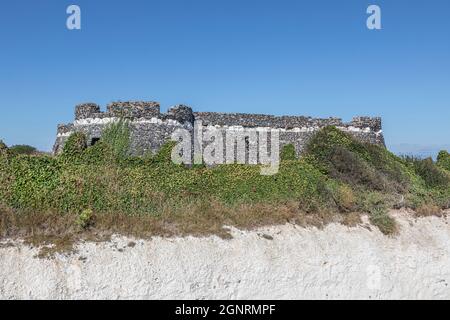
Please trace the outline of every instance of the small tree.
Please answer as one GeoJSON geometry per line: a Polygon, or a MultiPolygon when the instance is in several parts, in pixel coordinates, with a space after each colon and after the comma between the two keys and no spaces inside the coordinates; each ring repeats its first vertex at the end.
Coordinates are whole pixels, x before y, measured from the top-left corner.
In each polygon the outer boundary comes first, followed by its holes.
{"type": "Polygon", "coordinates": [[[8,149],[7,145],[3,142],[4,141],[0,139],[0,151],[6,150],[8,149]]]}
{"type": "Polygon", "coordinates": [[[437,158],[437,163],[440,167],[449,171],[450,171],[450,155],[447,151],[443,150],[444,151],[440,151],[437,158]]]}
{"type": "Polygon", "coordinates": [[[5,155],[8,153],[8,148],[6,144],[1,140],[0,141],[0,156],[5,155]]]}
{"type": "Polygon", "coordinates": [[[441,168],[435,164],[431,158],[426,159],[420,160],[414,162],[414,167],[417,174],[422,177],[426,184],[430,187],[447,186],[450,182],[449,178],[441,168]]]}

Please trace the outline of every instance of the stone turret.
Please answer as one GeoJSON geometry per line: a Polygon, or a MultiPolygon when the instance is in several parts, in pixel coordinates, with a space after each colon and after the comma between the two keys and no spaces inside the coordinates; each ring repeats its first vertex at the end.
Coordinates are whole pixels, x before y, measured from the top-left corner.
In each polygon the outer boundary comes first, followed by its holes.
{"type": "Polygon", "coordinates": [[[354,127],[361,128],[370,128],[373,132],[378,132],[382,130],[382,121],[381,117],[365,117],[359,116],[361,117],[354,117],[351,122],[351,123],[354,127]]]}
{"type": "Polygon", "coordinates": [[[166,114],[166,118],[174,120],[179,122],[183,124],[185,123],[189,123],[193,125],[194,121],[194,115],[192,110],[193,109],[189,107],[184,105],[180,105],[170,108],[166,114]]]}
{"type": "Polygon", "coordinates": [[[95,118],[97,113],[98,115],[100,112],[100,106],[94,103],[83,103],[85,104],[80,104],[75,107],[75,120],[79,120],[91,118],[95,118]]]}

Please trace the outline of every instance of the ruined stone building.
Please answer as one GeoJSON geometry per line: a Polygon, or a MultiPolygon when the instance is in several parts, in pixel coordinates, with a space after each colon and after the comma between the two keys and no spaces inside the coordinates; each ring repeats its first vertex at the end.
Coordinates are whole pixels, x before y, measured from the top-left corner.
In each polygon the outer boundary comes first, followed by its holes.
{"type": "Polygon", "coordinates": [[[345,123],[340,118],[328,118],[324,119],[301,116],[279,116],[255,114],[207,112],[193,112],[191,108],[183,105],[172,107],[165,113],[160,113],[160,105],[155,102],[113,102],[107,106],[107,111],[103,112],[97,104],[89,103],[77,105],[75,109],[75,122],[58,126],[56,142],[52,151],[56,154],[60,153],[68,137],[75,132],[83,132],[87,136],[87,145],[92,145],[101,139],[103,131],[107,125],[121,118],[125,118],[129,120],[131,132],[131,153],[135,155],[141,155],[147,152],[156,153],[171,137],[172,133],[179,128],[193,130],[195,122],[200,122],[204,128],[214,127],[219,129],[236,128],[256,128],[279,129],[280,149],[283,145],[294,144],[297,154],[300,154],[305,145],[314,133],[321,128],[332,125],[350,134],[361,141],[375,144],[384,145],[384,139],[382,131],[381,118],[361,117],[355,117],[351,122],[345,123]]]}

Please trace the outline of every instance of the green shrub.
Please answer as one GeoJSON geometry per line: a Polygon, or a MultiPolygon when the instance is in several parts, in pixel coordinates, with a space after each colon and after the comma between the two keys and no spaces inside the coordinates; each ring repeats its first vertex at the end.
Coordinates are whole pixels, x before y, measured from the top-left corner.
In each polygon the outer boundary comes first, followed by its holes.
{"type": "Polygon", "coordinates": [[[130,147],[130,136],[131,132],[129,124],[127,120],[121,118],[119,121],[109,124],[105,129],[102,134],[102,141],[111,148],[113,154],[116,159],[121,160],[125,159],[129,155],[130,147]]]}
{"type": "Polygon", "coordinates": [[[318,213],[325,210],[330,210],[334,205],[330,203],[332,200],[332,187],[329,185],[324,177],[319,177],[318,179],[314,179],[314,186],[305,185],[303,190],[299,195],[299,208],[305,212],[309,214],[314,213],[318,213]]]}
{"type": "Polygon", "coordinates": [[[70,135],[65,144],[60,158],[65,162],[74,164],[81,163],[96,165],[103,164],[114,164],[126,160],[129,154],[130,142],[130,130],[128,122],[122,119],[117,122],[111,123],[104,129],[101,140],[91,147],[87,147],[87,138],[85,134],[81,132],[77,132],[70,135]]]}
{"type": "Polygon", "coordinates": [[[76,132],[71,134],[64,145],[62,154],[61,157],[69,161],[74,161],[79,159],[83,156],[83,152],[86,150],[87,146],[87,139],[85,134],[81,132],[76,132]]]}
{"type": "Polygon", "coordinates": [[[106,165],[115,164],[123,158],[118,157],[115,149],[105,141],[101,140],[93,146],[87,148],[83,153],[82,160],[84,164],[97,165],[106,165]]]}
{"type": "Polygon", "coordinates": [[[8,149],[7,145],[3,142],[4,141],[0,139],[0,151],[3,151],[8,149]]]}
{"type": "Polygon", "coordinates": [[[318,132],[314,135],[306,146],[304,152],[303,156],[306,160],[319,169],[325,174],[329,175],[330,167],[332,164],[330,159],[334,149],[337,147],[341,147],[346,148],[351,144],[351,140],[349,136],[345,135],[341,131],[334,127],[326,127],[318,132]]]}
{"type": "Polygon", "coordinates": [[[387,211],[384,211],[376,209],[377,210],[372,210],[372,212],[370,216],[370,220],[372,224],[376,226],[382,233],[386,235],[390,235],[394,234],[397,230],[397,226],[395,220],[396,219],[394,219],[388,215],[387,211]]]}
{"type": "Polygon", "coordinates": [[[401,159],[392,154],[384,148],[376,145],[361,143],[349,135],[336,128],[331,126],[323,129],[316,134],[306,146],[305,155],[306,159],[326,174],[345,183],[355,186],[360,186],[374,190],[395,191],[402,192],[406,190],[409,183],[405,165],[401,163],[401,159]]]}
{"type": "Polygon", "coordinates": [[[78,226],[82,229],[86,229],[88,227],[92,220],[93,216],[93,211],[90,209],[84,209],[77,218],[76,222],[78,226]]]}
{"type": "Polygon", "coordinates": [[[444,151],[440,151],[437,158],[437,164],[442,168],[448,171],[450,171],[450,155],[447,151],[443,150],[444,151]]]}
{"type": "Polygon", "coordinates": [[[60,167],[58,164],[57,159],[46,155],[36,156],[19,155],[11,158],[8,164],[9,177],[7,177],[8,182],[7,191],[8,196],[6,200],[12,206],[16,208],[28,208],[45,210],[57,206],[59,199],[55,196],[55,192],[60,185],[59,182],[60,167]]]}
{"type": "Polygon", "coordinates": [[[283,147],[281,151],[280,158],[281,161],[296,160],[297,158],[295,147],[293,144],[288,144],[284,146],[283,147]]]}
{"type": "Polygon", "coordinates": [[[356,197],[352,189],[347,185],[341,185],[337,190],[336,202],[340,210],[341,211],[346,212],[355,210],[356,201],[356,197]]]}
{"type": "Polygon", "coordinates": [[[9,148],[9,153],[12,155],[30,155],[35,154],[37,153],[37,149],[31,146],[27,145],[15,145],[9,148]]]}
{"type": "Polygon", "coordinates": [[[378,172],[389,180],[393,190],[400,192],[405,192],[410,187],[411,182],[407,167],[401,158],[388,151],[386,148],[379,145],[369,144],[361,144],[367,152],[365,160],[378,172]]]}
{"type": "Polygon", "coordinates": [[[11,174],[10,169],[11,171],[11,167],[9,164],[8,150],[5,144],[0,140],[0,208],[1,206],[1,199],[4,199],[8,197],[8,193],[10,190],[10,184],[11,174]]]}
{"type": "Polygon", "coordinates": [[[356,186],[361,185],[373,190],[385,190],[389,187],[386,180],[378,171],[375,170],[357,155],[348,150],[338,146],[333,148],[329,159],[329,173],[331,177],[338,179],[346,183],[356,186]]]}
{"type": "Polygon", "coordinates": [[[360,210],[369,214],[369,218],[372,224],[379,228],[382,233],[388,235],[395,233],[397,229],[396,221],[388,215],[388,202],[386,198],[383,194],[376,192],[367,192],[360,195],[359,204],[360,210]]]}
{"type": "Polygon", "coordinates": [[[447,174],[442,171],[442,169],[435,165],[435,164],[431,158],[425,159],[418,159],[409,157],[407,161],[411,162],[417,175],[419,175],[424,181],[427,186],[432,187],[448,186],[450,182],[447,174]]]}
{"type": "MultiPolygon", "coordinates": [[[[8,155],[9,154],[7,145],[1,140],[0,141],[0,157],[2,157],[2,158],[8,155]]],[[[2,169],[1,167],[0,170],[2,169]]]]}
{"type": "Polygon", "coordinates": [[[157,163],[173,163],[172,160],[172,151],[175,146],[176,146],[176,142],[174,141],[169,141],[163,145],[153,158],[153,161],[157,163]]]}

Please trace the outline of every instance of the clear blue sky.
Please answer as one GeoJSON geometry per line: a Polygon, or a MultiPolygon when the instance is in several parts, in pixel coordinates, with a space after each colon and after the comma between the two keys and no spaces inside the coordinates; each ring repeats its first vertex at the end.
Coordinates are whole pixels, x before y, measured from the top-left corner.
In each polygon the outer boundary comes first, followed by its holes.
{"type": "Polygon", "coordinates": [[[369,0],[298,0],[294,1],[214,0],[132,0],[124,1],[50,0],[30,1],[17,0],[0,2],[0,137],[10,144],[30,144],[49,151],[54,141],[57,123],[72,122],[74,104],[90,101],[104,105],[114,100],[155,100],[160,102],[163,110],[178,103],[188,104],[198,111],[216,111],[305,115],[325,117],[338,116],[348,121],[354,115],[378,115],[383,117],[385,134],[389,146],[397,149],[403,142],[417,149],[423,146],[448,147],[450,141],[450,0],[369,0]],[[82,12],[82,31],[69,31],[66,27],[66,7],[71,4],[80,5],[82,12]],[[382,11],[382,31],[371,31],[366,28],[366,10],[369,4],[378,4],[382,11]]]}

